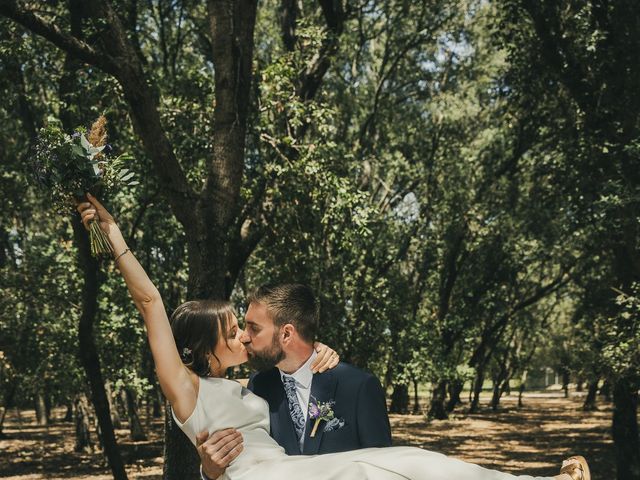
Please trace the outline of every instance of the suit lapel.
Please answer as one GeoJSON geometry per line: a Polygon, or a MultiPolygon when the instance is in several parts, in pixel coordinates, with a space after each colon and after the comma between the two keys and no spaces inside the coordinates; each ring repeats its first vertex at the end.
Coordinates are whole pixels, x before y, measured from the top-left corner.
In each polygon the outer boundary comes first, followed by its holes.
{"type": "MultiPolygon", "coordinates": [[[[337,378],[331,370],[321,374],[314,374],[311,386],[311,395],[319,402],[325,402],[333,400],[337,384],[337,378]]],[[[303,449],[303,455],[310,455],[317,454],[319,450],[324,431],[325,422],[321,421],[314,437],[310,436],[312,430],[316,419],[308,418],[305,429],[305,437],[303,449]]]]}
{"type": "Polygon", "coordinates": [[[283,447],[288,454],[293,454],[300,453],[300,450],[298,441],[290,414],[288,402],[285,394],[280,375],[273,379],[273,388],[271,392],[270,407],[271,433],[274,439],[283,447]]]}

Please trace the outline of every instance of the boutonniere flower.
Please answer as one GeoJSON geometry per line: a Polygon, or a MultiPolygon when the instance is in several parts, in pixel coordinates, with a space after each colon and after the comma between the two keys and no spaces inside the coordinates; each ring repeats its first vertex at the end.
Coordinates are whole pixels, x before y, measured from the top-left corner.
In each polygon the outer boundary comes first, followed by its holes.
{"type": "Polygon", "coordinates": [[[309,403],[309,416],[311,419],[315,419],[315,423],[311,432],[310,437],[314,437],[321,421],[329,422],[336,417],[332,408],[336,401],[319,402],[312,395],[309,403]]]}

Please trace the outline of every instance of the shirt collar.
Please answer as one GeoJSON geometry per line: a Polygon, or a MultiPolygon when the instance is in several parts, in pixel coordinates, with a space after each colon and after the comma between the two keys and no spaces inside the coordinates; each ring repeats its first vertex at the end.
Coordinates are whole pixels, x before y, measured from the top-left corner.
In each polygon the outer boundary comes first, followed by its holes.
{"type": "Polygon", "coordinates": [[[301,386],[306,389],[310,387],[313,378],[313,374],[310,367],[312,363],[317,356],[317,352],[313,349],[312,353],[305,363],[295,372],[292,374],[287,374],[279,369],[281,379],[284,379],[285,376],[294,378],[297,384],[301,386]]]}

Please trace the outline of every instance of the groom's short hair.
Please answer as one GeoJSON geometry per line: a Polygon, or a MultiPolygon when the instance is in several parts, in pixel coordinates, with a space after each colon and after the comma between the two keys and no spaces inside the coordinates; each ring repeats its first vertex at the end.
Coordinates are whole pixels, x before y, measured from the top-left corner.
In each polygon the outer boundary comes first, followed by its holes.
{"type": "Polygon", "coordinates": [[[319,324],[319,306],[311,288],[303,284],[281,284],[277,285],[267,284],[258,287],[250,293],[247,300],[249,304],[256,302],[265,305],[276,326],[281,326],[288,323],[293,324],[302,339],[310,343],[315,340],[319,324]]]}

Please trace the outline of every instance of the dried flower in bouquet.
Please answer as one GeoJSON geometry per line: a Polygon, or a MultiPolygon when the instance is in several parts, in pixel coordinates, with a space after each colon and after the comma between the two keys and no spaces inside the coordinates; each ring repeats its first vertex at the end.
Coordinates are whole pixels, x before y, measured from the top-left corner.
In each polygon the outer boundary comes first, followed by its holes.
{"type": "MultiPolygon", "coordinates": [[[[105,194],[125,186],[138,184],[133,178],[134,174],[124,167],[125,161],[131,158],[126,155],[111,157],[111,147],[107,142],[106,117],[100,116],[93,124],[87,135],[85,129],[80,127],[71,135],[64,133],[59,127],[52,123],[40,130],[33,152],[32,159],[35,179],[40,187],[48,193],[53,208],[62,213],[72,211],[76,202],[86,199],[86,193],[105,194]]],[[[95,257],[112,254],[111,246],[106,236],[99,226],[98,222],[95,218],[89,225],[91,252],[95,257]]]]}

